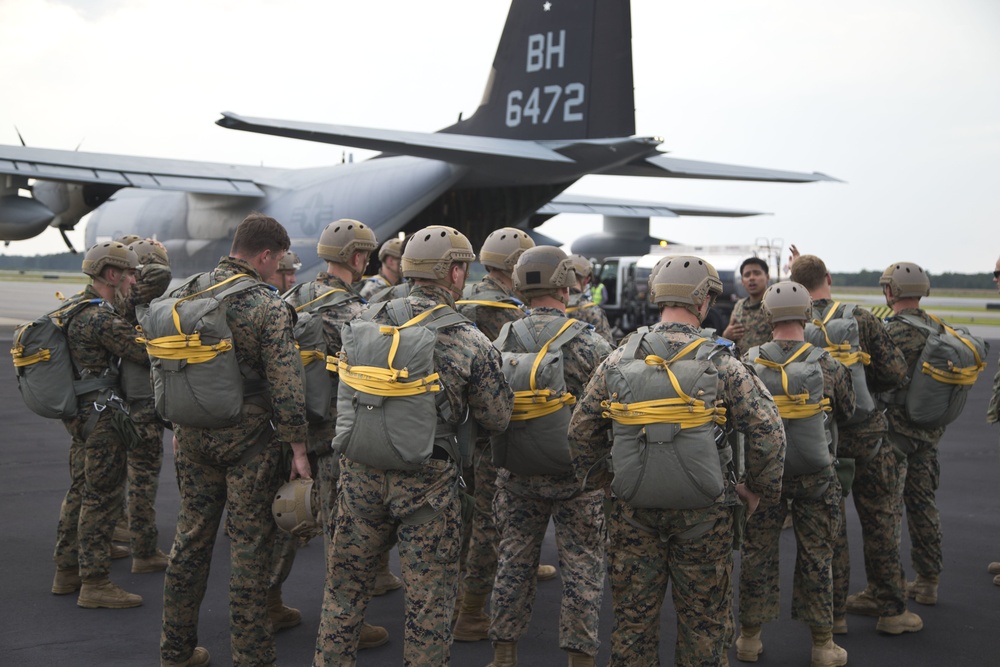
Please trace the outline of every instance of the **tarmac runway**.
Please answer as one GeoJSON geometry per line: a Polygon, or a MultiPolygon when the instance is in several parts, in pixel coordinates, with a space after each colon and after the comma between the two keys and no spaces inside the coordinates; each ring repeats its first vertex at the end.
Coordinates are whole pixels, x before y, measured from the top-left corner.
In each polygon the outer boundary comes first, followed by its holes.
{"type": "MultiPolygon", "coordinates": [[[[85,610],[76,606],[76,595],[58,596],[49,593],[53,574],[52,552],[60,503],[68,485],[68,437],[60,422],[40,418],[26,409],[18,394],[11,364],[5,364],[0,376],[0,421],[6,434],[0,451],[0,497],[3,503],[0,560],[0,665],[31,667],[157,666],[162,602],[162,573],[132,575],[129,558],[113,562],[112,579],[145,599],[142,607],[126,610],[85,610]]],[[[1000,496],[997,428],[986,425],[984,417],[1000,345],[994,338],[987,368],[973,389],[964,414],[947,430],[940,447],[942,479],[938,497],[944,532],[945,566],[937,606],[909,605],[925,619],[923,632],[896,637],[878,635],[872,618],[848,616],[849,634],[836,640],[849,651],[850,665],[899,665],[928,667],[1000,664],[1000,590],[986,570],[989,561],[1000,560],[1000,496]]],[[[310,665],[322,596],[323,574],[322,541],[315,540],[299,552],[294,569],[284,587],[284,602],[303,611],[303,623],[278,635],[279,665],[310,665]]],[[[808,628],[789,618],[794,537],[788,530],[782,535],[782,619],[764,627],[761,666],[804,665],[810,657],[808,628]]],[[[220,533],[199,626],[200,642],[211,651],[213,666],[230,664],[227,598],[229,563],[227,539],[220,533]]],[[[529,631],[519,644],[519,664],[528,667],[566,664],[565,654],[558,648],[558,614],[561,585],[558,579],[540,584],[529,631]]],[[[358,666],[401,666],[403,590],[372,600],[365,620],[389,628],[389,644],[360,653],[358,666]]],[[[171,452],[167,446],[157,503],[161,549],[170,549],[179,501],[171,452]]],[[[852,560],[852,592],[865,586],[858,521],[850,501],[848,515],[852,560]]],[[[487,641],[453,645],[452,664],[482,666],[493,658],[487,641]]],[[[672,663],[676,620],[668,598],[662,610],[660,659],[663,664],[672,663]]],[[[608,664],[611,622],[610,593],[606,590],[602,610],[598,664],[608,664]]],[[[543,547],[543,563],[558,563],[552,526],[543,547]]],[[[904,564],[911,579],[907,541],[904,527],[904,564]]],[[[399,574],[398,560],[393,551],[391,567],[399,574]]],[[[9,342],[10,332],[0,330],[0,341],[9,342]]],[[[734,648],[730,653],[731,664],[737,665],[734,648]]]]}

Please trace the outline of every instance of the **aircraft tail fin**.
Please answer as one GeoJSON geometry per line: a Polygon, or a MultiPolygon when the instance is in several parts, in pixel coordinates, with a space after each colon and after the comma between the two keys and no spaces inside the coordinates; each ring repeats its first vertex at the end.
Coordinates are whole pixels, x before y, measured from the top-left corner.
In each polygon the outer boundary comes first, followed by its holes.
{"type": "Polygon", "coordinates": [[[473,116],[441,131],[447,133],[529,140],[584,139],[633,136],[635,132],[630,9],[630,0],[513,0],[481,103],[473,116]]]}

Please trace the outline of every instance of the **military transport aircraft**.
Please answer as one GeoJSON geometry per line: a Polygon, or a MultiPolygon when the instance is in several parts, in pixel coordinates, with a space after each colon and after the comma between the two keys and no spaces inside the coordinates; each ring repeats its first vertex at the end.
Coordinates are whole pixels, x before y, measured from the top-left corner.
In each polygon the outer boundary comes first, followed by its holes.
{"type": "Polygon", "coordinates": [[[535,227],[560,212],[605,214],[606,230],[647,237],[649,216],[674,217],[679,215],[748,216],[759,212],[560,194],[573,183],[588,174],[790,182],[837,181],[823,173],[803,173],[676,159],[658,150],[661,138],[635,136],[630,3],[622,0],[513,0],[480,106],[473,115],[433,134],[249,117],[225,111],[217,122],[222,127],[383,152],[368,161],[305,169],[282,169],[0,145],[0,230],[0,241],[28,239],[52,225],[64,234],[91,211],[85,236],[88,245],[129,232],[161,240],[167,247],[177,276],[212,266],[228,250],[233,229],[249,210],[257,210],[281,220],[307,267],[316,260],[309,254],[326,223],[347,216],[372,225],[380,240],[434,223],[451,225],[466,233],[476,248],[492,229],[502,226],[535,227]]]}

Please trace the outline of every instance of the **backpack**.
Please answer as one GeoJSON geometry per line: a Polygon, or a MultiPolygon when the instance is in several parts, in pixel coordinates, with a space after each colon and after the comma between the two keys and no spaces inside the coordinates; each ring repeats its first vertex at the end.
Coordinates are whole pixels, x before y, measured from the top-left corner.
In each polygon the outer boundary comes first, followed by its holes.
{"type": "Polygon", "coordinates": [[[961,413],[965,406],[969,391],[981,372],[987,367],[985,361],[990,347],[982,338],[973,335],[964,327],[953,328],[934,315],[927,314],[936,324],[928,325],[919,318],[909,314],[901,314],[891,318],[907,323],[928,335],[924,347],[911,373],[910,383],[906,389],[895,391],[894,403],[904,403],[908,418],[916,424],[928,428],[944,427],[953,422],[961,413]]]}
{"type": "Polygon", "coordinates": [[[786,478],[818,472],[832,464],[835,447],[832,436],[826,425],[827,419],[824,413],[831,412],[830,399],[824,396],[824,376],[819,361],[825,351],[806,342],[792,353],[785,353],[777,343],[770,342],[750,349],[747,357],[754,365],[756,373],[772,395],[781,415],[786,435],[787,445],[784,472],[786,478]]]}
{"type": "Polygon", "coordinates": [[[156,410],[165,420],[189,428],[224,428],[240,422],[244,403],[253,402],[269,408],[266,381],[246,366],[241,367],[234,350],[224,302],[226,298],[264,284],[242,273],[208,286],[211,274],[197,274],[168,295],[138,306],[136,312],[144,336],[139,340],[145,344],[150,359],[156,410]],[[201,290],[180,298],[173,296],[190,288],[201,290]]]}
{"type": "Polygon", "coordinates": [[[860,349],[860,343],[858,323],[854,316],[856,306],[851,304],[841,306],[840,302],[833,302],[825,313],[821,313],[822,319],[816,318],[806,324],[805,331],[805,340],[815,346],[825,349],[832,357],[846,366],[851,373],[852,383],[856,396],[856,407],[852,417],[843,424],[856,424],[869,418],[876,408],[875,400],[868,388],[864,367],[871,364],[870,355],[860,349]]]}
{"type": "Polygon", "coordinates": [[[101,298],[85,299],[81,293],[68,298],[60,307],[37,319],[16,328],[11,352],[19,389],[26,406],[40,416],[48,418],[69,419],[77,416],[80,397],[95,390],[118,388],[118,375],[111,370],[101,377],[81,378],[73,363],[66,334],[70,320],[87,306],[104,303],[101,298]]]}
{"type": "Polygon", "coordinates": [[[350,459],[381,470],[417,470],[430,459],[435,445],[443,447],[454,460],[461,460],[455,429],[449,422],[450,408],[434,366],[437,330],[469,321],[445,304],[439,305],[414,317],[411,305],[404,299],[396,299],[368,309],[360,317],[345,324],[342,330],[342,349],[337,356],[339,380],[336,432],[332,449],[350,459]],[[389,315],[393,325],[381,325],[370,320],[384,309],[389,315]]]}
{"type": "Polygon", "coordinates": [[[521,319],[504,325],[494,346],[502,353],[502,371],[514,394],[513,412],[507,429],[503,433],[491,437],[492,461],[495,466],[505,468],[518,475],[565,474],[572,472],[567,433],[575,397],[566,390],[562,347],[591,325],[572,319],[554,318],[536,336],[528,320],[521,319]]]}
{"type": "Polygon", "coordinates": [[[523,304],[515,298],[499,290],[491,289],[481,291],[473,295],[471,285],[465,287],[463,299],[456,301],[459,312],[472,322],[476,322],[476,309],[480,307],[513,309],[523,312],[523,304]]]}
{"type": "Polygon", "coordinates": [[[665,340],[642,326],[627,342],[621,361],[606,366],[606,379],[611,398],[607,402],[605,415],[613,420],[611,457],[612,491],[632,507],[679,510],[709,507],[719,501],[725,490],[724,470],[732,463],[732,450],[721,427],[726,423],[726,409],[717,403],[719,376],[713,356],[729,349],[706,338],[696,338],[672,356],[665,340]]]}

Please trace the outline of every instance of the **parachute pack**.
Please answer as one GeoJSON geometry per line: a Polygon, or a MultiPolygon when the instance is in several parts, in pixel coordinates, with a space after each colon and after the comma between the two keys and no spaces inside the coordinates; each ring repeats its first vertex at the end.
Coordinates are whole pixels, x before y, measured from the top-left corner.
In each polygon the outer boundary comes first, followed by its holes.
{"type": "Polygon", "coordinates": [[[824,376],[819,361],[825,351],[806,342],[791,352],[784,352],[776,342],[770,342],[750,350],[747,357],[752,360],[758,376],[773,396],[785,429],[787,444],[784,472],[785,478],[818,472],[832,463],[835,446],[832,433],[826,426],[827,419],[825,413],[831,412],[830,399],[824,396],[824,376]]]}
{"type": "Polygon", "coordinates": [[[338,353],[337,364],[340,381],[337,406],[338,417],[333,449],[352,460],[383,470],[412,470],[420,468],[431,456],[435,445],[442,447],[456,462],[461,458],[455,428],[447,421],[448,403],[434,367],[434,353],[438,330],[469,321],[446,305],[439,305],[414,317],[409,303],[404,299],[396,299],[370,308],[359,318],[346,323],[342,330],[342,350],[338,353]],[[370,320],[385,309],[394,325],[380,325],[370,320]]]}
{"type": "Polygon", "coordinates": [[[833,302],[824,313],[819,313],[820,317],[807,323],[805,329],[805,340],[815,346],[825,349],[832,357],[846,366],[851,373],[852,383],[856,397],[856,407],[853,415],[844,424],[854,424],[866,420],[876,409],[875,401],[867,385],[864,367],[871,364],[870,355],[861,350],[858,323],[854,316],[856,306],[852,304],[843,305],[838,302],[833,302]]]}
{"type": "Polygon", "coordinates": [[[72,360],[66,333],[70,320],[86,307],[103,303],[101,298],[87,299],[81,293],[67,299],[63,305],[38,319],[20,326],[15,330],[11,352],[19,389],[25,404],[35,413],[45,418],[67,419],[77,417],[79,397],[93,391],[118,387],[118,376],[112,373],[99,377],[80,378],[72,360]]]}
{"type": "Polygon", "coordinates": [[[463,299],[456,301],[459,312],[472,321],[476,321],[475,310],[479,307],[512,309],[523,312],[522,302],[499,290],[484,290],[475,294],[475,298],[473,298],[471,286],[466,286],[464,292],[463,299]]]}
{"type": "Polygon", "coordinates": [[[504,324],[495,345],[502,355],[502,370],[514,394],[513,412],[506,432],[491,437],[492,460],[495,465],[520,475],[563,474],[571,472],[567,433],[571,415],[571,407],[577,399],[566,390],[562,347],[591,325],[572,319],[554,318],[535,336],[529,317],[504,324]]]}
{"type": "Polygon", "coordinates": [[[612,491],[632,507],[682,510],[707,507],[718,501],[725,489],[725,471],[732,462],[732,450],[721,427],[726,423],[726,410],[717,399],[719,377],[713,356],[730,348],[706,338],[697,338],[672,355],[665,340],[642,326],[627,342],[621,361],[606,367],[607,386],[612,398],[603,403],[605,417],[612,419],[613,442],[611,451],[612,491]]]}
{"type": "Polygon", "coordinates": [[[930,428],[944,427],[956,420],[964,408],[969,391],[981,372],[987,367],[985,361],[989,348],[988,343],[981,338],[973,335],[964,327],[951,327],[936,316],[928,314],[935,324],[929,325],[917,317],[909,314],[900,314],[891,319],[904,322],[924,332],[928,337],[912,372],[910,382],[906,390],[888,393],[891,402],[904,404],[908,418],[918,425],[930,428]]]}
{"type": "Polygon", "coordinates": [[[182,426],[194,428],[222,428],[240,422],[244,402],[253,402],[268,406],[266,381],[248,368],[241,368],[233,348],[232,335],[226,316],[226,298],[264,284],[244,273],[210,285],[210,273],[195,275],[172,293],[137,307],[136,312],[144,337],[138,339],[145,344],[150,359],[156,410],[165,419],[182,426]],[[180,298],[173,296],[190,288],[200,290],[180,298]]]}

